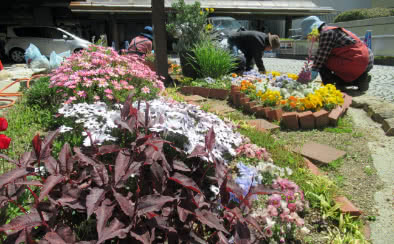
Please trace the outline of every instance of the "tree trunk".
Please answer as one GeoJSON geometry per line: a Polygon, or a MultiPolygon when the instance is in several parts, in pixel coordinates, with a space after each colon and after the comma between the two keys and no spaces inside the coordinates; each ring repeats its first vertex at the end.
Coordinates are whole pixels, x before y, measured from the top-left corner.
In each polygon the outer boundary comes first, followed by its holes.
{"type": "Polygon", "coordinates": [[[158,75],[165,77],[165,84],[168,85],[170,81],[170,78],[168,72],[168,65],[167,48],[166,27],[165,0],[151,0],[152,10],[152,19],[154,34],[155,59],[156,71],[158,75]]]}

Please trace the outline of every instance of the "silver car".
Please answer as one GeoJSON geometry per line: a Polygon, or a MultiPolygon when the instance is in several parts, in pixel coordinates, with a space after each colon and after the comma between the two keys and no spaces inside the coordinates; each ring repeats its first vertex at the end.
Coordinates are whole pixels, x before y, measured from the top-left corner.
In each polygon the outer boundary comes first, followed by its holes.
{"type": "Polygon", "coordinates": [[[28,26],[7,27],[7,40],[4,48],[7,56],[14,62],[19,63],[24,62],[24,55],[26,50],[31,43],[38,47],[42,55],[49,57],[51,52],[54,51],[58,54],[69,50],[73,52],[88,48],[92,43],[86,40],[80,38],[60,28],[54,27],[28,26]]]}

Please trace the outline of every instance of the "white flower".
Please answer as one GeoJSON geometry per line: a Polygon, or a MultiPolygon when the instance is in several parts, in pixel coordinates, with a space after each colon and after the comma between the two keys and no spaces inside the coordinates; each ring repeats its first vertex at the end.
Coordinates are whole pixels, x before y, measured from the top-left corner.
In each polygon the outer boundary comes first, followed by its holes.
{"type": "Polygon", "coordinates": [[[59,129],[61,129],[59,131],[60,133],[64,133],[72,130],[73,128],[65,126],[66,125],[62,125],[59,129]]]}
{"type": "Polygon", "coordinates": [[[301,233],[305,235],[310,233],[310,231],[307,227],[303,226],[305,227],[302,227],[300,231],[301,231],[301,233]]]}
{"type": "Polygon", "coordinates": [[[215,196],[219,194],[220,190],[219,188],[213,185],[212,186],[211,184],[210,189],[215,195],[215,196]]]}

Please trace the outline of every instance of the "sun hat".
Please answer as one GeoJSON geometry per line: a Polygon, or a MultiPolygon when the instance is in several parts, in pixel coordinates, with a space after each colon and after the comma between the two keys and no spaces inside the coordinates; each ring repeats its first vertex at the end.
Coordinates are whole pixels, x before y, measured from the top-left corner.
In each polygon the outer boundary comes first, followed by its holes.
{"type": "Polygon", "coordinates": [[[316,16],[310,16],[306,18],[301,22],[302,33],[303,37],[305,37],[310,33],[312,32],[313,28],[320,28],[321,24],[322,25],[326,23],[322,21],[316,16]]]}
{"type": "Polygon", "coordinates": [[[153,40],[153,30],[151,26],[146,26],[145,25],[144,30],[145,31],[141,32],[141,35],[146,37],[150,39],[151,40],[153,40]]]}
{"type": "Polygon", "coordinates": [[[278,35],[271,35],[269,32],[268,34],[268,38],[270,45],[273,48],[271,49],[275,49],[280,48],[280,39],[278,35]]]}

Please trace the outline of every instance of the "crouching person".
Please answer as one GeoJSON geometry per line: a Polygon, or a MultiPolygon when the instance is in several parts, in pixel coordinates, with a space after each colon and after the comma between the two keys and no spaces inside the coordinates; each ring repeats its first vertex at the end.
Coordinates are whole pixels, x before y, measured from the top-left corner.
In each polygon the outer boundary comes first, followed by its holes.
{"type": "Polygon", "coordinates": [[[316,79],[319,72],[324,84],[330,83],[335,84],[338,89],[343,90],[348,86],[357,86],[359,91],[363,92],[368,90],[371,77],[368,73],[373,67],[374,57],[372,51],[353,33],[341,27],[328,26],[317,17],[315,16],[311,16],[304,19],[301,24],[303,37],[306,37],[315,28],[317,28],[319,32],[319,46],[312,67],[312,80],[316,79]]]}

